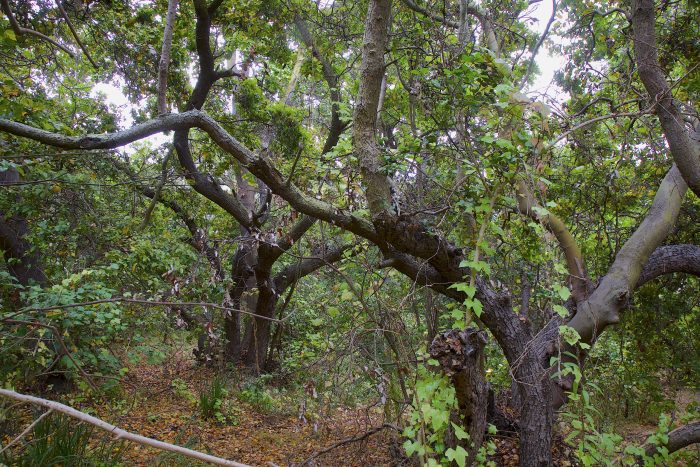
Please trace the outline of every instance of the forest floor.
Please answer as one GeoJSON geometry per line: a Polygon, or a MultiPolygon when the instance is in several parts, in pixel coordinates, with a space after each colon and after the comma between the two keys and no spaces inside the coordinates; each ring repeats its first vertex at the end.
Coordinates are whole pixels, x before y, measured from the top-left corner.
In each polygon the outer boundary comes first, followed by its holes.
{"type": "MultiPolygon", "coordinates": [[[[173,352],[160,361],[149,363],[145,359],[129,366],[129,372],[120,382],[120,389],[107,406],[96,407],[92,404],[95,415],[128,431],[250,465],[299,465],[312,458],[315,465],[342,466],[398,465],[391,452],[403,453],[392,428],[382,429],[383,417],[381,407],[344,408],[320,403],[313,390],[298,392],[292,397],[285,397],[282,391],[273,398],[255,397],[255,390],[246,398],[240,396],[250,381],[227,381],[232,388],[221,411],[225,420],[204,419],[198,406],[199,395],[215,379],[215,371],[197,363],[186,347],[173,352]]],[[[139,466],[186,466],[199,465],[186,458],[128,442],[123,448],[123,464],[139,466]]],[[[519,461],[517,439],[497,436],[492,438],[497,448],[495,454],[489,458],[499,466],[517,466],[519,461]]],[[[651,425],[629,423],[619,427],[626,441],[640,443],[657,428],[651,425]]],[[[573,449],[565,445],[560,436],[556,436],[553,451],[555,465],[565,467],[575,465],[573,449]]],[[[677,394],[676,405],[680,413],[692,402],[700,402],[700,394],[696,391],[682,391],[677,394]]],[[[263,387],[258,387],[258,397],[267,390],[263,387]]]]}
{"type": "MultiPolygon", "coordinates": [[[[98,415],[125,429],[156,439],[180,445],[255,466],[274,465],[300,465],[313,456],[315,465],[342,466],[397,465],[396,457],[392,457],[392,451],[403,449],[394,442],[395,437],[391,429],[382,430],[367,436],[368,432],[382,425],[382,413],[379,407],[347,408],[335,408],[322,414],[306,413],[304,419],[300,418],[299,400],[291,401],[288,406],[267,410],[235,400],[235,405],[227,408],[235,420],[219,423],[215,420],[203,420],[193,397],[215,376],[214,370],[196,363],[188,352],[178,351],[161,364],[140,363],[131,367],[128,375],[123,381],[125,406],[122,415],[115,414],[113,409],[99,409],[98,415]]],[[[131,444],[124,449],[124,459],[127,465],[193,465],[190,461],[163,453],[152,448],[131,444]]],[[[499,466],[517,466],[519,461],[517,438],[495,437],[496,454],[490,457],[499,466]]],[[[572,450],[557,439],[552,452],[557,466],[567,467],[573,465],[572,450]]]]}

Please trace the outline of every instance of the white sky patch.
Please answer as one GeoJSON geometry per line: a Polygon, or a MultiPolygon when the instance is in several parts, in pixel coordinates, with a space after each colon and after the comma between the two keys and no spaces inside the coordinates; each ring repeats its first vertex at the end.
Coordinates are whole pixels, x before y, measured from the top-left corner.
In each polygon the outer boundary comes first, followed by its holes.
{"type": "MultiPolygon", "coordinates": [[[[554,73],[564,67],[566,61],[565,57],[549,49],[546,42],[541,46],[536,58],[536,62],[540,70],[533,83],[527,90],[528,94],[546,95],[559,103],[568,98],[561,88],[553,82],[554,73]]],[[[531,15],[536,21],[532,26],[532,29],[541,35],[544,31],[552,13],[552,3],[546,0],[534,5],[531,15]]],[[[553,36],[550,29],[549,38],[555,37],[560,41],[564,39],[557,36],[553,36]]]]}
{"type": "MultiPolygon", "coordinates": [[[[91,96],[96,98],[100,94],[105,95],[105,102],[111,106],[115,106],[118,110],[117,115],[120,128],[130,128],[134,123],[131,115],[131,111],[140,108],[138,106],[131,104],[119,86],[120,82],[110,83],[101,82],[96,84],[91,91],[91,96]]],[[[148,146],[155,148],[170,141],[171,137],[167,136],[162,133],[159,133],[122,147],[124,151],[129,154],[133,154],[139,147],[148,146]]]]}

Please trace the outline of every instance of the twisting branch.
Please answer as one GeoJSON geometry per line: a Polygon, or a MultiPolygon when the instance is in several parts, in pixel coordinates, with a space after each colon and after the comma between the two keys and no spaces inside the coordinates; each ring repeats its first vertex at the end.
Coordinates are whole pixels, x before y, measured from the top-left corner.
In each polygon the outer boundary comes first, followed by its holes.
{"type": "Polygon", "coordinates": [[[87,49],[82,42],[79,36],[74,28],[72,23],[67,13],[63,7],[61,0],[56,0],[59,11],[66,22],[76,42],[79,46],[87,58],[95,69],[99,69],[99,67],[96,63],[92,58],[87,49]]]}
{"type": "Polygon", "coordinates": [[[543,209],[538,203],[525,181],[521,179],[516,184],[516,193],[519,212],[539,222],[551,233],[555,236],[564,254],[569,272],[569,283],[574,299],[578,302],[586,297],[588,278],[585,268],[583,257],[577,242],[564,223],[559,217],[543,209]]]}
{"type": "Polygon", "coordinates": [[[169,68],[173,34],[174,30],[175,17],[178,5],[178,0],[169,0],[163,39],[162,50],[158,70],[158,80],[157,89],[158,89],[157,104],[158,114],[165,114],[167,111],[166,92],[167,88],[168,68],[169,68]]]}
{"type": "Polygon", "coordinates": [[[51,410],[62,413],[83,422],[93,425],[114,435],[116,440],[122,439],[161,450],[177,453],[184,456],[222,466],[245,467],[250,467],[248,465],[210,455],[179,446],[156,440],[124,430],[102,420],[66,405],[53,401],[19,393],[11,390],[4,389],[0,389],[0,395],[16,400],[45,407],[51,410]]]}
{"type": "MultiPolygon", "coordinates": [[[[354,214],[345,212],[329,203],[314,198],[305,194],[295,185],[287,182],[287,178],[263,155],[255,154],[232,136],[212,118],[197,109],[175,114],[167,114],[112,134],[73,137],[57,134],[5,119],[0,119],[0,130],[56,147],[67,149],[113,149],[161,132],[194,128],[198,128],[206,132],[221,149],[235,157],[242,165],[263,182],[275,193],[291,204],[296,210],[315,218],[327,221],[377,243],[382,242],[372,224],[368,221],[354,214]]],[[[240,201],[233,197],[236,203],[232,205],[225,204],[224,200],[219,200],[226,206],[225,210],[233,215],[240,223],[239,214],[244,220],[253,216],[248,210],[241,206],[240,201]]],[[[219,188],[218,192],[229,195],[219,188]]]]}
{"type": "Polygon", "coordinates": [[[73,52],[53,39],[37,31],[27,28],[21,27],[12,13],[9,3],[9,0],[0,0],[0,6],[3,12],[8,18],[12,29],[17,36],[24,35],[31,35],[51,44],[63,51],[73,58],[76,58],[73,52]]]}

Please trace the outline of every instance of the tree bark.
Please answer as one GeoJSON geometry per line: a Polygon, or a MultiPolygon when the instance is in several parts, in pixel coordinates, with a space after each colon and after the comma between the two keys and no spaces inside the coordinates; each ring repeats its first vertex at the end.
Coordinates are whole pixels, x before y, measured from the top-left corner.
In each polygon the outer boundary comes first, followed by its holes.
{"type": "Polygon", "coordinates": [[[439,362],[442,369],[450,378],[454,386],[458,405],[458,412],[451,418],[455,424],[461,426],[469,435],[469,439],[461,440],[453,437],[446,442],[452,447],[459,445],[467,451],[467,462],[472,463],[483,441],[487,425],[488,387],[485,377],[484,364],[485,364],[484,347],[487,341],[486,333],[473,328],[469,328],[463,331],[452,330],[435,337],[430,347],[430,355],[439,362]]]}
{"type": "MultiPolygon", "coordinates": [[[[47,284],[47,278],[41,266],[41,259],[40,255],[25,238],[29,230],[27,220],[21,216],[15,215],[9,217],[0,210],[0,247],[4,252],[4,257],[8,270],[12,276],[16,278],[20,285],[25,286],[35,283],[43,287],[47,284]]],[[[10,185],[19,181],[19,173],[14,169],[0,171],[0,187],[4,185],[10,185]]]]}

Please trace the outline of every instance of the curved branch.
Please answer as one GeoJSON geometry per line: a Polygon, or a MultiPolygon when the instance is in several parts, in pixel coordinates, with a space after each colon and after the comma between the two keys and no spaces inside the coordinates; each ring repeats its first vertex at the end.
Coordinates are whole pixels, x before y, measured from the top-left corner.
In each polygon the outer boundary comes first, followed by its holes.
{"type": "Polygon", "coordinates": [[[636,285],[637,289],[646,283],[662,275],[680,272],[700,276],[700,246],[688,244],[678,244],[676,245],[668,245],[657,248],[652,254],[642,270],[640,277],[636,285]]]}
{"type": "Polygon", "coordinates": [[[619,312],[627,306],[629,297],[639,281],[644,266],[653,252],[665,240],[677,219],[683,199],[688,187],[675,163],[665,176],[658,189],[651,207],[640,225],[626,242],[617,254],[612,265],[588,300],[579,307],[577,312],[568,324],[578,332],[584,342],[590,342],[609,325],[619,323],[619,312]]]}
{"type": "Polygon", "coordinates": [[[191,458],[221,466],[248,467],[247,465],[217,457],[175,445],[156,440],[124,430],[102,420],[63,404],[45,399],[19,393],[9,390],[0,388],[0,395],[16,400],[45,407],[51,410],[65,414],[82,422],[88,423],[108,432],[114,435],[116,439],[122,439],[134,442],[143,445],[166,451],[174,452],[191,458]]]}
{"type": "Polygon", "coordinates": [[[658,60],[658,49],[655,26],[655,9],[654,0],[634,0],[632,4],[632,21],[634,49],[638,72],[643,84],[656,107],[656,111],[673,158],[687,184],[696,195],[700,196],[700,142],[694,141],[688,135],[681,112],[674,101],[671,89],[663,73],[658,60]]]}
{"type": "Polygon", "coordinates": [[[12,13],[8,0],[0,0],[0,6],[3,12],[8,18],[12,29],[17,36],[24,35],[31,35],[51,44],[63,51],[73,58],[76,58],[73,52],[53,39],[39,32],[26,28],[20,26],[12,13]]]}
{"type": "Polygon", "coordinates": [[[589,279],[585,269],[583,256],[575,239],[561,219],[555,215],[544,210],[540,206],[524,180],[519,180],[516,184],[516,192],[519,212],[539,222],[551,233],[555,236],[565,256],[569,275],[569,285],[572,291],[572,295],[577,302],[585,298],[589,279]]]}
{"type": "Polygon", "coordinates": [[[235,157],[241,164],[299,212],[326,221],[357,234],[375,243],[381,243],[381,239],[370,222],[354,214],[345,212],[329,203],[319,200],[305,194],[295,185],[287,182],[287,178],[273,166],[265,156],[253,153],[231,135],[213,119],[200,110],[191,110],[186,112],[165,115],[112,134],[92,135],[74,137],[53,133],[10,120],[0,119],[0,130],[45,144],[66,149],[113,149],[161,132],[194,128],[198,128],[207,133],[220,148],[235,157]]]}

